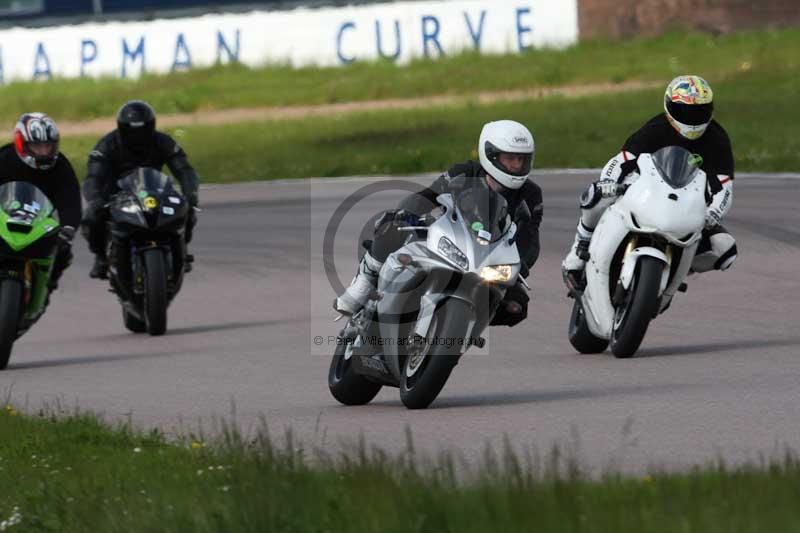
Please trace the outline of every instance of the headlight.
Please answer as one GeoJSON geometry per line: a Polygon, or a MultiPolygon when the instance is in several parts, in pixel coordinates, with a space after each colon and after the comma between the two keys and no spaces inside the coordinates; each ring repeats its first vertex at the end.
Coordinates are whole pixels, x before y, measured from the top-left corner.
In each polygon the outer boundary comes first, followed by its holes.
{"type": "Polygon", "coordinates": [[[129,203],[123,206],[119,209],[122,211],[129,214],[137,214],[141,212],[141,207],[136,203],[129,203]]]}
{"type": "Polygon", "coordinates": [[[507,282],[511,277],[513,269],[511,265],[495,265],[493,266],[487,266],[482,268],[480,272],[480,277],[484,280],[490,282],[507,282]]]}
{"type": "Polygon", "coordinates": [[[438,243],[438,252],[463,269],[465,270],[469,267],[469,262],[466,256],[459,250],[457,246],[446,237],[441,237],[438,243]]]}

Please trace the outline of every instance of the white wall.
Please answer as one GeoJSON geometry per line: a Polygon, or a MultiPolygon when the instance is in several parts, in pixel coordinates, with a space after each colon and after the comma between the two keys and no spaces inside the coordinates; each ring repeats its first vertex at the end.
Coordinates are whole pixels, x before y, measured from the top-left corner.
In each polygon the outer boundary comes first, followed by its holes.
{"type": "Polygon", "coordinates": [[[530,47],[562,47],[576,42],[578,37],[577,0],[445,0],[441,1],[403,2],[318,9],[303,8],[290,11],[256,11],[244,14],[227,14],[143,22],[94,23],[38,29],[14,28],[0,31],[0,79],[6,83],[13,80],[48,79],[53,76],[69,77],[92,76],[137,77],[143,72],[160,73],[236,60],[253,67],[267,63],[336,66],[355,60],[373,60],[382,55],[398,62],[406,62],[413,57],[435,57],[478,48],[482,53],[515,53],[530,47]]]}

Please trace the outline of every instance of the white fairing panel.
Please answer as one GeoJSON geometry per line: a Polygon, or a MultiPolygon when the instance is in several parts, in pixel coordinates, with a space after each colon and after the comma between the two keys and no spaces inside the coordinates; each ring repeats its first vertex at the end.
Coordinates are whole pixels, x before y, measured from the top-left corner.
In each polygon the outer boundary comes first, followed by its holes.
{"type": "Polygon", "coordinates": [[[616,251],[624,238],[629,234],[630,230],[623,213],[613,205],[606,210],[596,228],[589,247],[590,259],[587,263],[585,272],[587,283],[582,300],[588,327],[594,335],[603,338],[609,338],[613,325],[614,310],[610,296],[609,277],[612,260],[616,251]]]}
{"type": "MultiPolygon", "coordinates": [[[[688,247],[674,280],[668,284],[669,268],[665,272],[661,288],[668,302],[685,276],[692,257],[705,222],[706,206],[705,195],[706,177],[704,172],[698,171],[693,180],[684,187],[677,189],[665,182],[656,168],[650,154],[641,154],[638,159],[640,175],[632,181],[624,195],[604,212],[594,232],[589,248],[590,258],[586,266],[587,285],[582,300],[588,327],[594,335],[606,339],[610,338],[613,326],[614,308],[611,299],[611,282],[609,278],[614,256],[625,238],[631,233],[658,234],[677,246],[688,247]]],[[[630,258],[623,258],[628,264],[629,278],[639,253],[630,258]]],[[[669,260],[659,252],[658,257],[669,265],[669,260]]],[[[643,254],[655,256],[652,252],[643,254]]]]}
{"type": "Polygon", "coordinates": [[[631,225],[634,230],[641,233],[658,233],[676,240],[684,240],[687,235],[695,233],[703,227],[706,214],[706,202],[705,198],[706,174],[699,170],[692,181],[684,188],[676,189],[667,184],[661,177],[654,164],[650,154],[641,154],[638,160],[641,176],[630,185],[626,193],[614,204],[622,211],[633,215],[639,227],[631,225]]]}

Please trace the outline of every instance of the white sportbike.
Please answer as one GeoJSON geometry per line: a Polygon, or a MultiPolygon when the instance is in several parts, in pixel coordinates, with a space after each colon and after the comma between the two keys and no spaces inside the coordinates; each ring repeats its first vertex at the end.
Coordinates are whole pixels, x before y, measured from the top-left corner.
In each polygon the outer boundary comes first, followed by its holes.
{"type": "Polygon", "coordinates": [[[629,357],[635,354],[643,339],[651,320],[668,308],[676,292],[686,290],[685,279],[689,273],[705,224],[706,208],[706,174],[698,167],[694,156],[682,147],[670,146],[651,154],[640,154],[637,160],[639,172],[634,174],[621,186],[619,199],[604,212],[594,232],[589,248],[589,257],[585,270],[585,290],[571,294],[575,299],[569,325],[569,339],[574,348],[582,353],[600,353],[609,346],[616,357],[629,357]]]}

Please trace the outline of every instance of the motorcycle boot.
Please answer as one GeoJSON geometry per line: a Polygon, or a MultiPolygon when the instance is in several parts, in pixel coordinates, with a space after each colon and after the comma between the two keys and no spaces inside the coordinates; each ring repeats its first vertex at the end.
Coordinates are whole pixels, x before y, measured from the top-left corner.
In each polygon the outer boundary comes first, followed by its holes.
{"type": "Polygon", "coordinates": [[[108,279],[108,263],[105,257],[96,254],[94,264],[89,274],[90,278],[95,279],[108,279]]]}
{"type": "Polygon", "coordinates": [[[573,244],[562,263],[562,275],[565,283],[571,292],[581,292],[585,286],[584,271],[586,262],[589,258],[589,246],[593,232],[579,222],[573,244]]]}
{"type": "Polygon", "coordinates": [[[374,258],[369,252],[366,252],[360,263],[357,274],[353,279],[350,285],[341,296],[334,300],[333,305],[334,309],[338,312],[345,315],[352,315],[358,312],[366,303],[369,299],[371,294],[376,290],[378,281],[378,274],[383,263],[374,258]]]}

